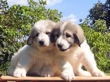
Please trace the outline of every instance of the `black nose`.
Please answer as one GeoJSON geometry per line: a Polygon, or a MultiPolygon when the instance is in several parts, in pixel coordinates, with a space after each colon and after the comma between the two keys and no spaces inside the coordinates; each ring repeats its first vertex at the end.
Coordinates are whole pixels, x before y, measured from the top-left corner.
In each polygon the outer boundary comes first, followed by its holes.
{"type": "Polygon", "coordinates": [[[40,46],[43,46],[44,45],[44,41],[39,41],[40,46]]]}
{"type": "Polygon", "coordinates": [[[60,48],[62,48],[62,45],[60,44],[56,45],[60,48]]]}

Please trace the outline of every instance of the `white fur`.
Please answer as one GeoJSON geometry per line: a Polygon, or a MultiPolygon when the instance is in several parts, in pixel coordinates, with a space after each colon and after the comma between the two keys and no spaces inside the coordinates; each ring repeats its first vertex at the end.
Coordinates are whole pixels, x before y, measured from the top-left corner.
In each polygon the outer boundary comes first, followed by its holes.
{"type": "Polygon", "coordinates": [[[72,80],[73,76],[74,78],[73,70],[71,64],[67,61],[65,60],[64,56],[62,56],[58,54],[57,54],[55,49],[54,44],[50,43],[49,37],[45,34],[45,30],[49,30],[47,25],[47,22],[45,22],[41,20],[36,23],[35,24],[33,28],[40,33],[37,38],[33,39],[35,40],[32,45],[26,45],[18,50],[19,51],[15,53],[12,57],[11,61],[11,65],[8,70],[8,74],[11,75],[15,76],[16,77],[25,77],[27,73],[28,74],[33,75],[33,74],[37,74],[41,76],[54,76],[55,74],[62,75],[60,76],[66,80],[72,80]],[[38,44],[38,43],[41,40],[45,41],[46,47],[44,47],[40,48],[38,44]],[[37,42],[35,41],[39,41],[37,42]]]}
{"type": "Polygon", "coordinates": [[[56,53],[52,51],[48,52],[45,52],[44,54],[38,50],[37,50],[34,48],[28,45],[23,46],[25,47],[20,48],[18,52],[14,54],[13,58],[12,56],[11,67],[10,65],[8,72],[9,70],[9,75],[12,75],[16,77],[25,77],[28,71],[29,74],[37,74],[43,76],[52,76],[57,73],[59,76],[61,73],[62,78],[64,78],[66,80],[70,80],[72,79],[74,75],[73,74],[73,70],[70,64],[66,61],[64,59],[61,55],[55,54],[53,53],[56,53]]]}
{"type": "Polygon", "coordinates": [[[38,37],[37,41],[40,46],[39,41],[43,41],[45,46],[49,46],[50,42],[49,38],[50,39],[48,36],[49,35],[44,34],[46,33],[41,32],[38,37]]]}
{"type": "Polygon", "coordinates": [[[49,23],[53,23],[51,24],[55,25],[55,23],[50,21],[51,20],[45,20],[47,21],[43,20],[39,20],[41,21],[36,22],[34,26],[32,27],[36,29],[33,29],[37,31],[38,34],[39,32],[39,34],[36,40],[38,45],[39,43],[39,41],[43,41],[45,46],[49,46],[50,42],[50,38],[46,33],[46,31],[52,32],[50,31],[51,30],[49,29],[54,27],[49,27],[49,23]]]}
{"type": "Polygon", "coordinates": [[[104,73],[100,71],[97,67],[96,61],[95,60],[94,55],[91,51],[89,45],[88,46],[86,39],[81,45],[81,49],[83,50],[84,54],[84,55],[81,61],[82,63],[91,74],[93,76],[104,76],[104,73]]]}
{"type": "Polygon", "coordinates": [[[73,70],[75,74],[75,75],[82,76],[104,76],[104,73],[100,71],[97,67],[94,57],[94,55],[91,51],[89,46],[86,41],[86,40],[81,44],[81,48],[79,47],[74,47],[71,52],[71,49],[70,51],[68,50],[64,52],[60,52],[60,55],[65,55],[65,57],[71,64],[73,68],[73,70]],[[82,68],[82,65],[86,67],[85,68],[88,70],[86,71],[85,72],[82,68]]]}

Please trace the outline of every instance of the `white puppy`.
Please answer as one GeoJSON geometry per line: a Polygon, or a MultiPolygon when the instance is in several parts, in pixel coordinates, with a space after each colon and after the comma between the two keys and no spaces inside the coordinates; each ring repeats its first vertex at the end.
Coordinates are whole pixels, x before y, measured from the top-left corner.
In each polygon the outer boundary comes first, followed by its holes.
{"type": "Polygon", "coordinates": [[[31,32],[31,33],[27,42],[28,45],[26,45],[18,50],[18,52],[14,54],[14,56],[12,58],[11,63],[11,67],[10,65],[8,72],[9,70],[9,75],[12,75],[16,77],[22,77],[27,75],[25,74],[32,75],[49,76],[59,75],[66,80],[71,80],[73,77],[73,72],[71,64],[65,60],[64,56],[60,55],[57,54],[55,49],[53,48],[55,47],[54,44],[51,43],[52,39],[51,34],[52,31],[55,27],[55,23],[49,20],[41,20],[36,23],[35,24],[32,29],[31,32]],[[51,41],[50,40],[51,38],[51,41]]]}
{"type": "Polygon", "coordinates": [[[97,67],[95,60],[94,55],[91,51],[89,46],[86,41],[85,37],[83,33],[83,31],[80,26],[72,23],[73,22],[67,21],[63,21],[65,22],[61,22],[56,25],[57,29],[54,30],[52,35],[54,39],[53,42],[56,42],[57,50],[58,50],[57,53],[61,55],[64,55],[66,59],[70,62],[73,67],[73,72],[74,70],[75,75],[84,76],[104,76],[104,73],[100,71],[97,67]],[[89,72],[82,70],[82,65],[85,66],[85,67],[88,71],[89,72]]]}
{"type": "Polygon", "coordinates": [[[55,23],[53,21],[47,20],[41,20],[37,22],[36,22],[32,29],[29,37],[27,43],[29,45],[26,45],[18,50],[19,51],[15,53],[12,57],[11,62],[11,66],[10,66],[8,71],[9,73],[7,74],[12,75],[18,77],[26,76],[26,74],[33,74],[31,73],[37,74],[43,76],[41,72],[43,72],[43,70],[42,67],[46,65],[50,62],[48,57],[48,53],[49,53],[53,46],[50,41],[50,34],[53,29],[54,29],[55,23]],[[37,65],[37,68],[34,67],[37,65]],[[31,70],[34,69],[36,70],[31,70]],[[39,70],[41,70],[42,68],[42,71],[39,70]]]}

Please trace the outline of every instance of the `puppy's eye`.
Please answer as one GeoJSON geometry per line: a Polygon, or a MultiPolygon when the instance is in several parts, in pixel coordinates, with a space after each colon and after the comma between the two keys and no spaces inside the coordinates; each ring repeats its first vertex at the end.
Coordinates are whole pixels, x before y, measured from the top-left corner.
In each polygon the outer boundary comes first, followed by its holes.
{"type": "Polygon", "coordinates": [[[67,33],[66,32],[66,36],[67,38],[71,37],[71,35],[67,33]]]}
{"type": "Polygon", "coordinates": [[[51,34],[49,33],[51,32],[46,32],[47,35],[51,34]]]}
{"type": "Polygon", "coordinates": [[[58,38],[59,36],[59,34],[54,35],[58,38]]]}
{"type": "Polygon", "coordinates": [[[39,34],[38,32],[36,35],[36,38],[39,34]]]}

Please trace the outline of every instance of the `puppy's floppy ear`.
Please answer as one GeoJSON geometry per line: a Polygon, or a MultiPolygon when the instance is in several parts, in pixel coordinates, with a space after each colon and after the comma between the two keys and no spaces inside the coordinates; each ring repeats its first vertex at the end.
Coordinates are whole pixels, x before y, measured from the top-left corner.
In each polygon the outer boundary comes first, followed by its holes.
{"type": "Polygon", "coordinates": [[[73,34],[74,38],[74,42],[77,43],[80,47],[80,42],[76,34],[73,34]]]}
{"type": "Polygon", "coordinates": [[[85,37],[83,31],[79,25],[77,26],[76,27],[76,33],[73,34],[75,42],[78,43],[79,46],[83,43],[86,38],[85,37]]]}
{"type": "Polygon", "coordinates": [[[32,45],[33,41],[34,37],[35,39],[36,33],[36,31],[33,27],[30,33],[28,40],[27,38],[27,43],[28,45],[32,45]]]}

